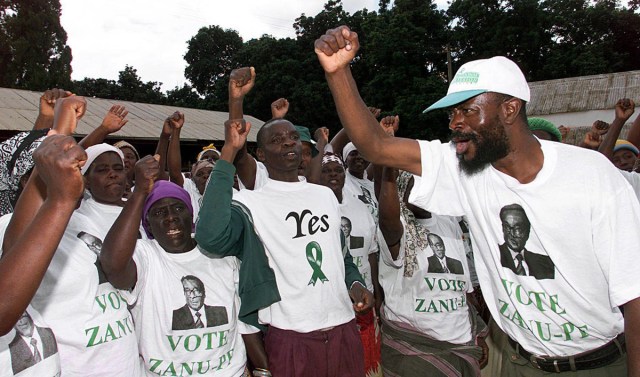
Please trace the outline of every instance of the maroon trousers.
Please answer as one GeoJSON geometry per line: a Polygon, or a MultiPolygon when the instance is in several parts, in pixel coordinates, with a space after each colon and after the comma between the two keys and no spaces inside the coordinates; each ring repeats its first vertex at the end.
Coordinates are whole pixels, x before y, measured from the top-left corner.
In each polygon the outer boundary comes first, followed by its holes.
{"type": "Polygon", "coordinates": [[[274,377],[364,377],[364,367],[363,350],[355,319],[345,324],[340,325],[326,331],[315,331],[308,333],[300,333],[293,331],[280,329],[270,326],[265,337],[265,346],[269,362],[269,369],[274,377]]]}

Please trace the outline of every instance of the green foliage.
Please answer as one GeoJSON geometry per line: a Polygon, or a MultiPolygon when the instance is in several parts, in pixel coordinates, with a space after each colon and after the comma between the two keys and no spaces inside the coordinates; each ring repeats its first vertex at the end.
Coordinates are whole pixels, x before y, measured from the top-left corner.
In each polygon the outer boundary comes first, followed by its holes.
{"type": "Polygon", "coordinates": [[[196,35],[187,42],[188,46],[187,52],[184,57],[187,64],[185,71],[185,76],[197,90],[201,95],[209,95],[213,93],[217,87],[216,82],[220,79],[228,76],[234,67],[233,62],[233,57],[236,52],[242,48],[243,42],[237,31],[228,29],[224,30],[217,26],[202,27],[196,35]]]}
{"type": "Polygon", "coordinates": [[[80,81],[74,81],[72,86],[68,86],[78,95],[103,98],[146,103],[162,104],[166,103],[166,96],[161,92],[160,83],[156,82],[143,82],[138,75],[136,69],[127,65],[124,70],[119,72],[119,77],[117,81],[111,80],[86,78],[80,81]]]}
{"type": "Polygon", "coordinates": [[[72,51],[66,44],[67,36],[59,21],[60,13],[60,0],[29,0],[27,1],[1,1],[0,6],[0,85],[4,87],[10,87],[34,90],[42,90],[56,86],[67,87],[70,82],[72,51]]]}
{"type": "Polygon", "coordinates": [[[0,85],[40,90],[55,86],[69,87],[80,95],[226,111],[229,74],[234,67],[253,66],[257,71],[256,86],[244,101],[244,112],[264,120],[271,118],[270,103],[282,96],[291,102],[288,117],[294,123],[314,129],[326,125],[333,135],[341,128],[324,75],[313,49],[313,42],[328,29],[345,24],[358,32],[361,48],[351,67],[366,105],[382,108],[384,115],[401,115],[400,135],[422,139],[445,138],[449,133],[444,112],[422,114],[422,110],[445,94],[448,83],[447,52],[450,52],[453,72],[467,61],[504,54],[516,61],[530,81],[640,69],[640,0],[631,0],[625,8],[615,0],[453,0],[446,11],[438,9],[433,0],[379,0],[379,9],[375,11],[364,9],[351,14],[345,11],[341,0],[328,0],[318,15],[301,15],[294,22],[295,38],[279,39],[267,35],[244,42],[236,31],[213,26],[203,27],[187,43],[185,76],[190,83],[162,93],[158,82],[144,82],[133,67],[127,65],[116,80],[86,78],[69,86],[71,51],[66,44],[66,35],[59,22],[60,8],[59,0],[40,0],[14,1],[0,0],[0,85]]]}

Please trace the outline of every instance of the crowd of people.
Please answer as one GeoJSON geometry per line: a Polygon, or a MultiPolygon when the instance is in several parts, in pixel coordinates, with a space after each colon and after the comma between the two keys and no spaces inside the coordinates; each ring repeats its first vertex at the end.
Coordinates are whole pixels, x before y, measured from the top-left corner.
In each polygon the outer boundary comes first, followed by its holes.
{"type": "Polygon", "coordinates": [[[568,130],[541,118],[526,118],[529,87],[517,64],[502,56],[463,64],[452,80],[446,95],[424,111],[449,111],[450,142],[426,141],[396,137],[401,119],[364,104],[349,68],[360,47],[357,34],[345,26],[329,30],[315,42],[315,51],[334,99],[343,128],[333,136],[324,126],[313,132],[286,119],[290,103],[282,97],[271,104],[272,117],[257,131],[255,156],[249,153],[246,140],[252,125],[243,119],[243,99],[254,89],[256,73],[250,66],[232,71],[229,82],[229,115],[222,149],[209,144],[196,156],[181,156],[180,132],[189,122],[180,111],[169,115],[162,125],[155,154],[142,157],[130,142],[105,143],[106,138],[126,126],[128,109],[114,104],[97,128],[77,143],[72,136],[88,105],[84,99],[60,88],[46,91],[41,97],[39,114],[32,131],[20,133],[0,145],[0,231],[2,247],[0,269],[0,376],[316,376],[320,377],[379,376],[640,376],[640,266],[635,255],[640,239],[632,230],[640,224],[640,116],[634,121],[625,140],[620,139],[621,129],[634,113],[635,103],[626,97],[616,103],[612,124],[597,120],[579,147],[561,143],[568,130]],[[194,158],[190,171],[182,171],[183,160],[194,158]]]}

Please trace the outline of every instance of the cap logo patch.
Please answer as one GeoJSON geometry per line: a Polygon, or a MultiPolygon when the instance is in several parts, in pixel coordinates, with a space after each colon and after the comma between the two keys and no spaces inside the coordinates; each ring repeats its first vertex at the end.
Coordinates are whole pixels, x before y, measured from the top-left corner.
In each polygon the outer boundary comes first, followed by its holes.
{"type": "Polygon", "coordinates": [[[475,84],[478,82],[480,74],[476,72],[458,72],[454,78],[452,84],[475,84]]]}

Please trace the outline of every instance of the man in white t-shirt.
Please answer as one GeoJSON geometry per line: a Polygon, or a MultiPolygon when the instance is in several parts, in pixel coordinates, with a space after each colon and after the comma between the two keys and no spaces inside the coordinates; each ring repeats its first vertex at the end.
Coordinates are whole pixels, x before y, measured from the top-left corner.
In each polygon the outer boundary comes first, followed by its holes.
{"type": "MultiPolygon", "coordinates": [[[[298,172],[301,156],[301,143],[298,131],[289,121],[277,119],[266,123],[258,133],[258,156],[268,170],[269,175],[264,186],[253,190],[241,190],[231,203],[230,191],[234,169],[232,164],[238,152],[245,145],[250,125],[239,121],[228,121],[226,125],[225,143],[204,195],[202,208],[196,230],[196,239],[201,247],[215,255],[241,255],[245,266],[251,254],[266,254],[279,294],[279,301],[257,308],[260,323],[269,325],[265,339],[270,372],[277,376],[361,376],[364,370],[363,353],[354,317],[354,309],[358,312],[366,311],[373,305],[373,297],[365,288],[356,268],[350,260],[346,263],[341,241],[339,202],[329,188],[299,180],[298,172]],[[247,236],[255,233],[263,250],[255,250],[242,254],[247,236]],[[241,209],[242,217],[236,215],[235,207],[241,209]],[[303,355],[299,353],[299,349],[306,349],[303,355]]],[[[243,306],[248,303],[243,296],[243,306]]]]}
{"type": "Polygon", "coordinates": [[[474,256],[481,286],[493,318],[511,339],[503,357],[503,373],[510,375],[542,376],[546,372],[577,372],[571,376],[582,376],[595,370],[612,375],[640,376],[640,288],[637,246],[640,242],[640,207],[630,186],[605,158],[593,152],[558,143],[537,140],[527,127],[526,103],[530,98],[528,84],[517,65],[504,57],[473,61],[462,66],[453,79],[446,96],[427,109],[449,108],[452,143],[428,142],[387,136],[361,100],[349,66],[359,48],[358,35],[343,26],[329,31],[315,42],[315,49],[325,73],[343,125],[360,152],[372,163],[400,168],[416,175],[416,182],[409,201],[432,212],[454,216],[467,215],[477,252],[474,256]],[[555,278],[542,280],[516,274],[510,269],[501,266],[499,245],[503,240],[500,208],[514,203],[522,206],[530,221],[531,229],[526,248],[548,255],[555,267],[555,278]],[[601,179],[593,181],[593,171],[598,171],[601,179]],[[625,318],[619,308],[624,307],[625,318]]]}

